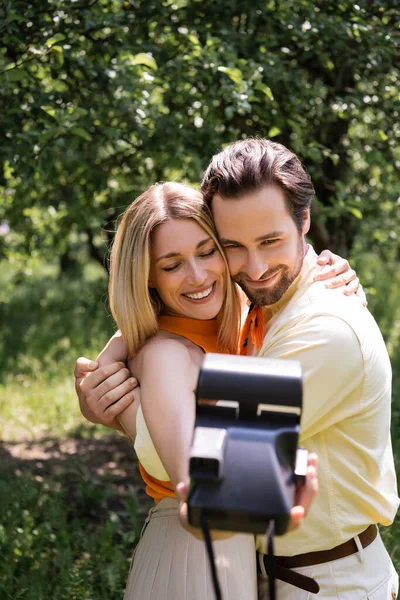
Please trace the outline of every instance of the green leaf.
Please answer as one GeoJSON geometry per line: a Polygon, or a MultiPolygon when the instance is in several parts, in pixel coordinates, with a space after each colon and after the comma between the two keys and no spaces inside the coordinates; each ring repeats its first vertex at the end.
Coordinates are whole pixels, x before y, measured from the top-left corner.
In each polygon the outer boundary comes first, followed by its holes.
{"type": "Polygon", "coordinates": [[[274,99],[274,97],[270,87],[269,87],[261,82],[257,82],[255,86],[254,85],[255,89],[256,89],[262,92],[267,96],[269,100],[273,101],[274,99]]]}
{"type": "Polygon", "coordinates": [[[10,70],[6,71],[8,80],[11,81],[19,81],[25,78],[26,76],[26,72],[22,69],[15,68],[10,70]]]}
{"type": "Polygon", "coordinates": [[[10,163],[7,159],[4,163],[3,168],[4,179],[7,180],[12,179],[14,170],[15,169],[10,166],[10,163]]]}
{"type": "Polygon", "coordinates": [[[53,106],[49,105],[42,105],[41,108],[43,110],[48,114],[54,118],[56,118],[56,110],[53,106]]]}
{"type": "Polygon", "coordinates": [[[91,141],[92,137],[91,136],[84,128],[80,127],[73,127],[70,132],[79,137],[80,137],[86,141],[91,141]]]}
{"type": "Polygon", "coordinates": [[[388,139],[388,137],[383,130],[379,130],[378,132],[379,138],[383,141],[389,140],[388,139]]]}
{"type": "Polygon", "coordinates": [[[274,126],[269,130],[268,135],[268,137],[271,138],[275,137],[281,133],[281,131],[278,127],[274,126]]]}
{"type": "Polygon", "coordinates": [[[140,53],[136,55],[131,57],[130,64],[133,65],[144,65],[154,70],[158,68],[155,60],[152,56],[151,54],[144,53],[140,53]]]}
{"type": "Polygon", "coordinates": [[[358,208],[354,207],[348,207],[348,212],[349,212],[355,216],[356,218],[361,220],[363,217],[362,213],[358,208]]]}
{"type": "Polygon", "coordinates": [[[63,49],[61,46],[54,45],[56,46],[52,46],[51,51],[52,52],[56,52],[56,54],[57,60],[60,65],[63,65],[64,64],[64,60],[63,49]]]}
{"type": "Polygon", "coordinates": [[[52,37],[47,40],[46,39],[45,46],[48,47],[52,46],[55,44],[66,39],[66,37],[64,34],[60,33],[59,33],[52,37]]]}
{"type": "Polygon", "coordinates": [[[195,45],[200,45],[200,43],[198,37],[193,34],[189,34],[187,37],[190,42],[195,45]]]}
{"type": "Polygon", "coordinates": [[[223,66],[219,66],[218,70],[224,73],[226,73],[231,80],[236,83],[242,83],[243,79],[242,72],[237,68],[228,68],[223,66]]]}

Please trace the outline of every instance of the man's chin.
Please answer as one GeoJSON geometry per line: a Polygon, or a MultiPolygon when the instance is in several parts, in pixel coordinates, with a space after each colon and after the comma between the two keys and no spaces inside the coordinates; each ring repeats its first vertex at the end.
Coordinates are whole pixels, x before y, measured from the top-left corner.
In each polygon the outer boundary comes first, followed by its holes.
{"type": "Polygon", "coordinates": [[[256,305],[261,306],[268,306],[274,304],[279,301],[285,292],[287,288],[283,290],[281,289],[277,289],[261,290],[259,289],[255,290],[245,285],[240,282],[237,282],[251,302],[256,305]]]}

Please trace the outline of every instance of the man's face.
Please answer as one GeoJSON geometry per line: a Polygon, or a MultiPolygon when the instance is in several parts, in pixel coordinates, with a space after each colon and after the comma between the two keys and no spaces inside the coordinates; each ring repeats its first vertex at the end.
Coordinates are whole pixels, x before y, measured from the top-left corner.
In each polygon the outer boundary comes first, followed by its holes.
{"type": "Polygon", "coordinates": [[[301,235],[287,208],[283,190],[277,186],[266,186],[258,190],[234,199],[224,199],[217,194],[212,199],[212,212],[219,237],[226,254],[232,278],[239,284],[251,301],[257,305],[265,306],[273,304],[280,299],[300,272],[304,256],[305,246],[304,235],[308,232],[310,224],[309,210],[304,218],[301,235]]]}

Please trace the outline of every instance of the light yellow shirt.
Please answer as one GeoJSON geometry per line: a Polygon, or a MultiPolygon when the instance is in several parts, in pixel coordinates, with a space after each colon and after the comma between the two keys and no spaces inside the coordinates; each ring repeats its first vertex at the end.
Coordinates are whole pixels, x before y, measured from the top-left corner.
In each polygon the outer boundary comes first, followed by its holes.
{"type": "MultiPolygon", "coordinates": [[[[275,539],[275,554],[288,556],[332,548],[359,534],[372,523],[391,524],[399,506],[390,434],[391,394],[391,368],[385,344],[375,320],[356,296],[346,297],[341,289],[326,289],[323,282],[312,282],[313,276],[319,271],[314,250],[310,247],[298,277],[278,303],[265,309],[267,318],[264,341],[258,356],[270,358],[299,360],[302,366],[304,391],[300,443],[319,456],[319,491],[303,524],[298,530],[275,539]]],[[[259,537],[258,546],[264,548],[265,540],[259,537]]]]}

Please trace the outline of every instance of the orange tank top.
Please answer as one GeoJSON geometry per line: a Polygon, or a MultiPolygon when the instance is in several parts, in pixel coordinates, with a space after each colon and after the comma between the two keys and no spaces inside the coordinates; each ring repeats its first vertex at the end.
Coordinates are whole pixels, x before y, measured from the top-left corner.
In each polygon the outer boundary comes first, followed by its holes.
{"type": "MultiPolygon", "coordinates": [[[[221,352],[218,343],[218,325],[217,320],[203,321],[184,317],[160,316],[158,319],[159,328],[177,335],[187,338],[206,352],[221,352]]],[[[146,493],[153,498],[156,504],[162,499],[166,497],[176,497],[171,481],[164,481],[157,479],[149,474],[143,467],[139,460],[139,468],[142,478],[146,485],[146,493]]]]}

